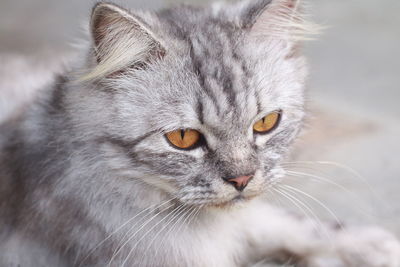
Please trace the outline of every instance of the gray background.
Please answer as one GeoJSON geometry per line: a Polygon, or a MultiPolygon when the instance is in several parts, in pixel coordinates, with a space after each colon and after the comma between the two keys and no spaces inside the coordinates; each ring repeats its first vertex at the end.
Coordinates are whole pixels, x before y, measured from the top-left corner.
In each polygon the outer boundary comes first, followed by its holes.
{"type": "MultiPolygon", "coordinates": [[[[378,223],[393,230],[400,236],[400,106],[400,55],[400,0],[310,0],[311,13],[315,21],[326,26],[324,33],[316,40],[306,44],[305,51],[309,58],[311,67],[311,75],[308,94],[310,111],[306,132],[299,141],[293,154],[296,161],[308,161],[296,165],[299,172],[307,172],[319,177],[318,180],[304,177],[288,178],[289,182],[318,199],[342,220],[347,222],[378,223]],[[340,167],[330,163],[318,163],[314,161],[326,161],[340,163],[340,167]],[[333,182],[320,181],[328,178],[333,182]]],[[[61,54],[71,50],[71,46],[81,35],[94,1],[72,0],[0,0],[0,53],[35,54],[61,54]]],[[[122,5],[134,8],[155,8],[168,5],[177,1],[157,0],[137,0],[133,1],[119,1],[122,5]]],[[[300,198],[316,212],[319,217],[333,220],[333,215],[311,198],[299,194],[295,197],[300,198]]],[[[277,204],[293,206],[287,199],[282,198],[277,204]]]]}

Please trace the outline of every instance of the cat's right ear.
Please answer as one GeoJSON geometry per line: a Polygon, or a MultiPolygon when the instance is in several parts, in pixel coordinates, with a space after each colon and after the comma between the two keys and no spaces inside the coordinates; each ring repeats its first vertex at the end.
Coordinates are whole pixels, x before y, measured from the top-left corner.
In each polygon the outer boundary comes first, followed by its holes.
{"type": "Polygon", "coordinates": [[[120,7],[113,4],[101,2],[97,4],[93,9],[91,18],[90,29],[93,45],[93,51],[97,64],[91,72],[84,79],[93,79],[107,76],[131,66],[142,66],[154,60],[163,56],[165,52],[161,44],[148,24],[141,18],[120,7]]]}

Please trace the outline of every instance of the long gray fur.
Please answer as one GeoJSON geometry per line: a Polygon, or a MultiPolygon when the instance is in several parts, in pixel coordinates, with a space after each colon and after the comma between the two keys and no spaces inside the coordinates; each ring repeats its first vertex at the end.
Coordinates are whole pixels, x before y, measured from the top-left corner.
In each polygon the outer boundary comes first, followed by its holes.
{"type": "MultiPolygon", "coordinates": [[[[210,266],[249,266],[257,262],[294,259],[311,265],[318,261],[320,248],[329,243],[311,227],[311,223],[269,206],[261,197],[285,175],[280,163],[300,129],[304,115],[304,86],[307,72],[304,58],[297,53],[298,42],[284,35],[277,36],[275,27],[282,27],[282,21],[273,22],[275,13],[290,16],[295,0],[259,0],[227,4],[218,3],[208,7],[181,6],[156,12],[129,12],[113,4],[100,3],[95,7],[92,22],[92,43],[84,55],[39,92],[34,102],[20,115],[0,124],[0,266],[210,266]],[[185,151],[174,148],[166,141],[165,133],[182,128],[198,129],[204,136],[204,144],[193,150],[185,151]],[[281,124],[269,135],[256,135],[251,128],[253,124],[267,114],[278,110],[282,112],[281,124]],[[251,174],[255,175],[244,191],[239,192],[221,178],[251,174]],[[117,50],[124,53],[106,58],[117,50]],[[263,25],[270,27],[271,34],[263,25]]],[[[383,240],[390,245],[386,254],[393,256],[398,252],[398,243],[388,234],[382,232],[383,240]]],[[[355,264],[365,259],[338,249],[334,254],[338,261],[346,262],[348,254],[355,257],[350,259],[355,264]]],[[[342,231],[325,226],[338,238],[337,242],[340,249],[342,231]]],[[[388,257],[389,266],[398,266],[398,257],[388,257]]]]}

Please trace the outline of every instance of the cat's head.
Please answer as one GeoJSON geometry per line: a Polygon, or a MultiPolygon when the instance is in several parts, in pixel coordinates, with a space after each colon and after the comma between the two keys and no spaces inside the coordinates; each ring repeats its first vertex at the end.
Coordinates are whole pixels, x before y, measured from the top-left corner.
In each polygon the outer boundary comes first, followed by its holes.
{"type": "Polygon", "coordinates": [[[298,49],[300,40],[307,29],[298,13],[298,3],[294,0],[255,0],[228,4],[218,3],[206,8],[184,6],[166,10],[157,13],[129,12],[113,4],[101,3],[94,8],[91,24],[93,47],[88,65],[89,71],[83,79],[87,89],[85,93],[77,93],[82,98],[79,119],[82,124],[92,127],[95,137],[102,142],[102,150],[117,179],[123,176],[142,181],[170,194],[184,203],[218,205],[231,203],[238,199],[247,199],[262,194],[282,173],[279,162],[285,154],[290,144],[299,131],[303,117],[303,90],[306,74],[305,62],[298,49]]]}

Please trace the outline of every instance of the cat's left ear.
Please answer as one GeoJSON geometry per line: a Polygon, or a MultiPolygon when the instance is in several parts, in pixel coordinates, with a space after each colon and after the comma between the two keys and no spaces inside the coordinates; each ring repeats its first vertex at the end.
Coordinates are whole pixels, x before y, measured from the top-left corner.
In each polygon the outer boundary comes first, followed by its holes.
{"type": "Polygon", "coordinates": [[[113,4],[101,2],[96,5],[93,9],[91,18],[90,29],[93,45],[94,56],[97,63],[93,70],[85,79],[90,79],[109,75],[130,66],[142,66],[155,59],[162,57],[165,52],[163,47],[155,34],[147,23],[140,17],[131,13],[127,10],[113,4]]]}
{"type": "Polygon", "coordinates": [[[240,27],[250,32],[251,35],[256,36],[269,36],[294,40],[304,39],[306,35],[311,34],[313,30],[310,23],[306,22],[304,19],[303,9],[300,4],[301,0],[249,0],[241,3],[237,6],[237,21],[240,27]]]}

